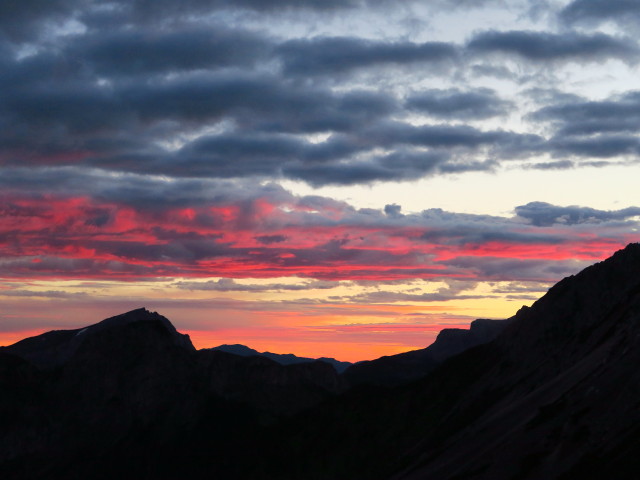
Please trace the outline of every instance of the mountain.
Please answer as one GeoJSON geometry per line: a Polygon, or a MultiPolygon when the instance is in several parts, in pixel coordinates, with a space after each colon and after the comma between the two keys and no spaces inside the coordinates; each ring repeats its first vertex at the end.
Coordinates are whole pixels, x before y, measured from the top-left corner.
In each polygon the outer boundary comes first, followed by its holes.
{"type": "Polygon", "coordinates": [[[454,328],[444,329],[439,333],[434,343],[426,348],[389,356],[384,356],[374,360],[359,362],[347,368],[344,372],[345,377],[351,385],[357,385],[366,384],[384,386],[395,386],[407,383],[424,376],[445,360],[468,349],[493,340],[506,326],[511,320],[500,320],[478,319],[470,323],[470,329],[458,329],[454,328]]]}
{"type": "Polygon", "coordinates": [[[477,480],[610,478],[629,479],[640,478],[640,346],[640,244],[631,244],[611,257],[559,282],[531,307],[521,309],[496,339],[449,358],[425,377],[407,385],[390,389],[370,387],[351,390],[338,401],[299,416],[282,431],[282,442],[295,432],[296,440],[279,446],[291,459],[310,451],[323,453],[317,458],[308,458],[281,468],[282,457],[275,449],[265,453],[262,471],[275,472],[269,478],[438,480],[471,479],[477,480]]]}
{"type": "Polygon", "coordinates": [[[224,344],[219,346],[211,348],[211,350],[221,351],[241,356],[261,356],[272,360],[282,365],[289,365],[301,363],[306,363],[318,361],[324,362],[333,366],[338,373],[344,372],[353,363],[340,361],[333,358],[324,357],[316,358],[299,357],[293,354],[279,354],[268,352],[260,352],[244,345],[238,344],[224,344]]]}
{"type": "Polygon", "coordinates": [[[0,349],[0,479],[89,478],[198,478],[230,470],[234,464],[242,465],[237,448],[268,426],[344,391],[344,382],[328,363],[314,362],[285,366],[263,357],[242,357],[222,352],[195,350],[186,336],[179,334],[166,318],[156,313],[138,309],[82,329],[46,333],[0,349]],[[179,455],[190,459],[183,463],[179,455]]]}
{"type": "Polygon", "coordinates": [[[157,313],[150,312],[142,308],[123,314],[106,319],[98,323],[81,329],[52,331],[22,340],[8,347],[0,348],[4,351],[18,356],[41,368],[49,369],[60,366],[68,362],[86,341],[91,341],[105,332],[111,330],[126,327],[133,324],[144,323],[164,330],[166,339],[176,346],[195,351],[188,335],[178,333],[169,320],[157,313]]]}
{"type": "Polygon", "coordinates": [[[197,351],[159,315],[140,309],[81,330],[46,334],[0,349],[0,479],[195,479],[422,480],[508,480],[636,479],[640,477],[640,314],[640,245],[632,244],[607,259],[559,282],[529,308],[522,308],[504,324],[480,322],[469,330],[478,333],[475,341],[460,333],[445,333],[429,353],[440,363],[424,376],[393,387],[362,383],[350,388],[327,362],[310,362],[284,366],[262,356],[241,356],[219,351],[197,351]],[[455,349],[492,336],[500,330],[496,337],[442,360],[455,349]]]}

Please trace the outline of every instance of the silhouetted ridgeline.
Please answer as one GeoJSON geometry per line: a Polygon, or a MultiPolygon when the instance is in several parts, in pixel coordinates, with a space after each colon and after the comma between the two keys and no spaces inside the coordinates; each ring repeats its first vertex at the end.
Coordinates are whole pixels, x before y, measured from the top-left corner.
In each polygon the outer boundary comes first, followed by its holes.
{"type": "Polygon", "coordinates": [[[239,344],[230,345],[226,344],[211,348],[211,350],[216,350],[243,356],[262,356],[273,360],[282,365],[290,365],[298,363],[306,363],[316,361],[320,361],[331,364],[335,368],[338,373],[342,373],[346,369],[352,365],[352,363],[348,362],[339,361],[333,358],[322,357],[317,359],[311,358],[301,357],[291,354],[278,354],[270,352],[259,352],[246,346],[239,344]]]}
{"type": "Polygon", "coordinates": [[[468,332],[443,332],[432,347],[349,367],[342,376],[329,364],[319,361],[282,365],[261,355],[241,356],[214,350],[197,351],[163,316],[140,309],[104,321],[84,329],[49,333],[0,349],[0,479],[84,479],[88,478],[185,479],[215,478],[242,479],[529,479],[640,478],[640,293],[640,245],[633,244],[608,259],[558,283],[530,308],[524,308],[506,322],[476,321],[468,332]]]}

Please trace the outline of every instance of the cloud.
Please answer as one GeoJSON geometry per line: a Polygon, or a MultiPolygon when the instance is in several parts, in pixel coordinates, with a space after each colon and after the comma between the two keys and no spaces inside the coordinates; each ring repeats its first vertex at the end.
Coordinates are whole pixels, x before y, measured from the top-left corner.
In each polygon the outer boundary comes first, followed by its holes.
{"type": "Polygon", "coordinates": [[[339,282],[323,281],[317,281],[307,282],[300,284],[241,284],[230,278],[225,278],[215,281],[211,280],[206,282],[187,282],[183,281],[172,284],[178,288],[188,290],[226,292],[262,292],[285,291],[304,291],[316,289],[320,289],[324,290],[337,288],[340,284],[339,282]]]}
{"type": "Polygon", "coordinates": [[[416,43],[408,42],[387,42],[367,40],[353,37],[317,37],[309,39],[290,40],[278,46],[276,50],[282,60],[284,73],[288,75],[298,75],[311,76],[343,73],[359,68],[386,65],[399,65],[423,62],[431,64],[440,64],[457,59],[458,51],[457,47],[449,43],[437,42],[416,43]]]}
{"type": "Polygon", "coordinates": [[[527,220],[532,224],[536,226],[550,226],[556,224],[570,225],[583,224],[595,224],[612,221],[621,221],[640,216],[640,207],[629,207],[624,209],[609,211],[593,209],[588,207],[574,206],[561,207],[542,202],[531,202],[525,205],[516,207],[515,211],[517,215],[527,220]]]}
{"type": "Polygon", "coordinates": [[[365,130],[363,134],[377,138],[379,144],[388,147],[403,145],[410,145],[423,147],[444,148],[457,148],[472,149],[484,146],[495,146],[497,151],[502,150],[521,150],[526,151],[539,144],[542,140],[540,136],[529,134],[523,134],[502,130],[494,130],[484,131],[468,125],[450,125],[445,123],[433,125],[422,125],[416,126],[408,123],[394,122],[381,122],[373,125],[365,130]]]}
{"type": "Polygon", "coordinates": [[[602,136],[583,138],[566,138],[558,137],[551,139],[548,146],[550,151],[558,155],[566,155],[566,154],[590,158],[609,158],[630,155],[636,157],[640,152],[640,143],[636,136],[629,135],[600,135],[602,136]]]}
{"type": "Polygon", "coordinates": [[[473,272],[474,277],[488,280],[509,281],[515,279],[528,281],[545,282],[552,278],[559,279],[574,274],[594,262],[589,261],[569,259],[556,261],[537,259],[515,258],[485,257],[459,257],[448,262],[452,267],[456,267],[473,272]]]}
{"type": "Polygon", "coordinates": [[[530,31],[487,31],[476,34],[467,45],[468,50],[485,53],[499,53],[513,55],[534,62],[565,61],[597,61],[610,58],[616,58],[627,61],[636,60],[638,53],[637,45],[629,39],[610,36],[602,33],[586,34],[571,32],[560,34],[530,31]]]}
{"type": "MultiPolygon", "coordinates": [[[[236,175],[235,170],[216,166],[225,164],[216,148],[245,154],[245,161],[257,166],[264,160],[256,149],[264,145],[266,153],[275,149],[286,155],[300,155],[312,161],[347,155],[368,145],[357,146],[355,140],[337,135],[320,145],[314,146],[292,135],[319,132],[348,132],[360,129],[398,110],[394,97],[381,93],[352,90],[344,93],[335,93],[323,87],[289,85],[274,76],[237,73],[206,74],[195,72],[149,83],[144,77],[113,84],[82,82],[31,84],[32,80],[22,79],[19,84],[12,79],[7,80],[6,96],[0,103],[0,141],[4,150],[0,164],[22,164],[75,165],[81,162],[114,170],[155,171],[190,176],[204,174],[226,177],[236,175]],[[202,134],[193,139],[193,131],[213,123],[226,122],[236,127],[218,135],[202,134]],[[207,145],[215,153],[214,158],[206,158],[207,145]],[[175,142],[183,148],[167,147],[175,142]],[[185,143],[184,136],[192,138],[185,143]]],[[[39,75],[43,61],[32,60],[33,66],[21,65],[23,72],[18,77],[39,75]]],[[[252,173],[250,165],[238,166],[242,176],[252,173]]],[[[276,166],[262,170],[271,173],[277,170],[276,166]]]]}
{"type": "MultiPolygon", "coordinates": [[[[181,180],[137,175],[106,175],[98,170],[91,175],[80,169],[47,169],[15,169],[0,178],[0,269],[6,278],[115,278],[124,279],[188,277],[265,278],[292,276],[322,280],[365,280],[388,281],[413,278],[470,279],[494,278],[547,280],[556,277],[554,267],[567,263],[563,273],[570,268],[572,259],[591,261],[607,255],[633,238],[640,209],[633,207],[610,213],[574,207],[556,207],[546,204],[530,204],[517,208],[515,217],[462,214],[435,209],[403,214],[398,204],[382,209],[361,209],[325,197],[293,195],[277,185],[251,182],[185,179],[181,180]],[[521,264],[512,259],[536,260],[535,268],[521,264]]],[[[218,282],[211,289],[241,287],[218,282]]]]}
{"type": "Polygon", "coordinates": [[[547,162],[542,162],[531,164],[530,168],[538,170],[561,170],[574,168],[576,166],[574,162],[567,160],[559,160],[561,161],[547,162]]]}
{"type": "MultiPolygon", "coordinates": [[[[207,13],[217,9],[242,9],[255,10],[260,12],[279,11],[288,9],[325,11],[330,10],[338,10],[346,8],[353,8],[371,3],[372,4],[379,3],[383,0],[372,0],[368,2],[361,0],[244,0],[189,0],[178,3],[172,0],[135,0],[132,4],[136,17],[152,16],[159,16],[163,17],[174,14],[185,16],[190,14],[207,13]]],[[[120,2],[125,6],[128,2],[120,2]]]]}
{"type": "Polygon", "coordinates": [[[384,291],[380,290],[367,292],[352,296],[344,297],[332,297],[330,298],[350,303],[367,304],[395,303],[402,302],[445,302],[453,300],[469,300],[474,299],[487,298],[486,294],[483,295],[463,293],[467,291],[472,290],[476,287],[477,282],[463,282],[450,280],[445,288],[443,287],[434,292],[420,293],[413,292],[421,290],[417,288],[409,291],[401,292],[386,290],[384,291]]]}
{"type": "Polygon", "coordinates": [[[552,122],[555,128],[556,136],[574,136],[616,133],[634,133],[640,131],[640,92],[630,91],[623,94],[609,98],[605,100],[595,101],[573,96],[565,99],[561,98],[557,100],[555,104],[544,107],[530,114],[530,118],[536,121],[543,121],[552,122]]]}
{"type": "MultiPolygon", "coordinates": [[[[530,98],[535,106],[550,101],[524,120],[517,132],[498,127],[497,118],[511,113],[516,100],[479,86],[468,73],[490,67],[483,53],[508,52],[537,67],[542,60],[632,58],[636,48],[631,40],[613,35],[489,30],[475,34],[465,46],[450,42],[408,40],[400,36],[358,36],[353,32],[331,33],[335,25],[315,37],[306,37],[298,30],[285,31],[283,25],[296,24],[296,15],[279,16],[283,10],[306,9],[309,19],[345,7],[381,6],[385,2],[264,2],[188,1],[176,6],[175,2],[116,2],[108,6],[79,1],[55,2],[42,14],[17,8],[12,14],[46,33],[47,37],[30,37],[32,44],[20,46],[0,38],[0,86],[5,94],[0,101],[0,166],[67,167],[108,174],[123,175],[123,189],[131,187],[129,173],[162,175],[177,181],[197,178],[266,181],[297,180],[312,186],[374,184],[477,171],[495,171],[516,158],[524,168],[548,169],[573,168],[617,157],[634,157],[640,150],[635,139],[637,100],[632,92],[599,102],[574,97],[530,98]],[[384,65],[411,65],[412,78],[438,75],[436,84],[453,85],[452,78],[464,81],[450,88],[411,88],[401,75],[385,75],[381,81],[346,75],[358,70],[378,77],[384,65]],[[255,21],[261,15],[272,15],[281,22],[272,28],[257,28],[255,21]],[[538,122],[546,129],[546,138],[539,134],[538,122]],[[482,128],[475,122],[496,119],[482,128]],[[551,161],[538,160],[547,153],[551,161]]],[[[471,6],[465,1],[447,5],[443,1],[429,7],[434,14],[471,6]]]]}
{"type": "Polygon", "coordinates": [[[618,0],[614,2],[610,2],[605,0],[574,0],[562,9],[559,15],[561,20],[569,24],[582,23],[596,25],[609,20],[617,21],[623,24],[637,24],[640,19],[640,2],[637,0],[618,0]]]}
{"type": "Polygon", "coordinates": [[[270,48],[268,39],[248,31],[220,26],[213,28],[192,27],[167,31],[156,29],[127,29],[89,34],[79,38],[72,38],[65,54],[73,58],[82,58],[86,66],[90,66],[97,74],[115,77],[122,75],[154,75],[154,74],[238,66],[250,67],[268,54],[270,48]]]}
{"type": "Polygon", "coordinates": [[[17,41],[23,41],[39,36],[43,31],[43,25],[49,23],[63,23],[73,11],[74,8],[84,3],[82,0],[52,0],[44,2],[40,0],[22,0],[17,2],[13,1],[2,2],[0,5],[0,32],[12,40],[17,41]]]}
{"type": "Polygon", "coordinates": [[[259,235],[254,237],[259,243],[267,245],[284,242],[287,240],[287,237],[283,235],[259,235]]]}
{"type": "Polygon", "coordinates": [[[408,109],[418,111],[437,118],[470,120],[483,119],[504,115],[512,108],[511,103],[498,97],[495,91],[487,88],[481,88],[476,90],[462,91],[458,89],[438,90],[427,90],[414,93],[407,98],[405,105],[408,109]]]}
{"type": "Polygon", "coordinates": [[[58,290],[37,290],[15,289],[8,290],[0,289],[0,296],[9,297],[28,297],[37,298],[60,299],[89,299],[90,295],[85,292],[70,292],[58,290]]]}

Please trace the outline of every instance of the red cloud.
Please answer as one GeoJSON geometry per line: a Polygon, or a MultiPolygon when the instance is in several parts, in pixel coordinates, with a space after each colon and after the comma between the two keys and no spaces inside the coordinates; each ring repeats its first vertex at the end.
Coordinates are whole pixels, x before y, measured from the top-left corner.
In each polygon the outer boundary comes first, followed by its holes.
{"type": "Polygon", "coordinates": [[[3,197],[0,204],[0,254],[3,278],[47,277],[52,278],[109,278],[132,279],[144,277],[271,277],[292,275],[335,280],[347,279],[380,280],[411,278],[454,278],[487,279],[496,278],[496,268],[501,265],[500,278],[548,280],[557,280],[564,261],[601,259],[631,239],[633,223],[590,225],[586,232],[581,225],[534,226],[509,218],[449,214],[439,211],[428,211],[420,215],[398,215],[391,217],[374,210],[357,210],[346,204],[316,197],[261,197],[222,204],[144,208],[81,197],[70,198],[50,195],[36,198],[3,197]]]}

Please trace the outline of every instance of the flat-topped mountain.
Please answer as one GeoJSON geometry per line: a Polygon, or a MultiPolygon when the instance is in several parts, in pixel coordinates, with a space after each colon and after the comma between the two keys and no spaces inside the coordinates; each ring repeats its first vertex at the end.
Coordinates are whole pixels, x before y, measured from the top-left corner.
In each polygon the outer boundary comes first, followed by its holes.
{"type": "Polygon", "coordinates": [[[407,383],[425,376],[445,360],[470,348],[493,340],[511,320],[498,320],[478,319],[470,323],[470,329],[458,329],[454,328],[444,329],[439,333],[434,343],[426,348],[389,356],[384,356],[375,360],[359,362],[345,369],[344,375],[351,385],[359,385],[364,384],[384,386],[395,386],[407,383]]]}

